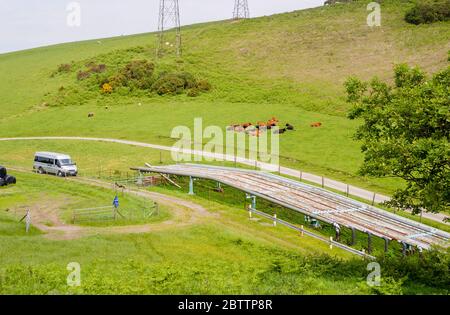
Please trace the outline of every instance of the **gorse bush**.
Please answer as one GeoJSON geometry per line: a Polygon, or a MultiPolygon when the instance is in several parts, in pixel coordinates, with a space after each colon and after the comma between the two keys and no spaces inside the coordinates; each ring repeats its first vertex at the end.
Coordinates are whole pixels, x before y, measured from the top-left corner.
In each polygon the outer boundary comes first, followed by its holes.
{"type": "Polygon", "coordinates": [[[211,84],[208,81],[204,80],[199,80],[197,86],[195,86],[199,89],[198,90],[206,92],[206,91],[210,91],[212,87],[211,88],[211,84]]]}
{"type": "Polygon", "coordinates": [[[60,64],[58,67],[57,71],[58,73],[69,72],[71,71],[72,65],[70,64],[60,64]]]}
{"type": "Polygon", "coordinates": [[[183,93],[188,90],[188,96],[193,97],[199,96],[201,92],[205,92],[211,90],[211,85],[205,80],[201,80],[197,81],[195,77],[190,73],[186,72],[175,73],[163,72],[159,73],[155,78],[154,74],[155,68],[154,64],[146,60],[136,60],[130,62],[116,73],[105,80],[105,78],[100,78],[99,85],[109,84],[113,90],[122,87],[128,87],[129,91],[138,90],[147,90],[155,93],[159,95],[174,95],[183,93]]]}
{"type": "Polygon", "coordinates": [[[417,25],[421,24],[430,23],[441,21],[448,21],[450,18],[450,0],[431,0],[427,1],[420,1],[416,3],[414,7],[413,7],[406,13],[405,17],[405,21],[409,23],[417,25]]]}
{"type": "Polygon", "coordinates": [[[79,71],[77,74],[77,80],[79,80],[80,81],[85,79],[89,77],[90,75],[91,74],[87,71],[79,71]]]}
{"type": "Polygon", "coordinates": [[[108,83],[104,83],[102,86],[102,91],[107,94],[111,93],[113,90],[112,86],[108,83]]]}
{"type": "Polygon", "coordinates": [[[82,70],[78,71],[77,76],[77,80],[81,81],[82,80],[89,78],[92,74],[97,74],[102,73],[106,71],[106,65],[104,64],[96,64],[92,62],[90,62],[86,64],[86,66],[87,70],[83,71],[82,70]]]}
{"type": "MultiPolygon", "coordinates": [[[[149,97],[184,94],[190,97],[196,97],[211,90],[211,85],[207,80],[196,78],[192,73],[185,71],[174,72],[170,70],[174,65],[163,64],[160,71],[156,72],[156,64],[147,59],[148,51],[143,47],[137,47],[124,50],[117,50],[82,61],[62,64],[52,73],[51,78],[58,74],[69,73],[74,74],[79,84],[70,86],[64,91],[51,95],[48,101],[50,106],[73,105],[83,104],[93,99],[110,94],[117,97],[149,97]]],[[[110,96],[111,101],[115,98],[110,96]]]]}
{"type": "Polygon", "coordinates": [[[187,91],[187,96],[192,97],[196,97],[200,95],[200,92],[198,88],[191,88],[193,89],[189,89],[188,93],[187,91]]]}
{"type": "Polygon", "coordinates": [[[176,74],[167,74],[162,76],[153,84],[152,89],[154,91],[159,95],[175,94],[179,94],[183,92],[186,84],[185,80],[181,77],[176,74]]]}
{"type": "Polygon", "coordinates": [[[153,81],[153,73],[155,68],[154,64],[145,60],[137,60],[129,62],[120,72],[119,76],[121,75],[119,81],[124,85],[132,87],[136,87],[140,89],[148,89],[152,87],[153,81]]]}

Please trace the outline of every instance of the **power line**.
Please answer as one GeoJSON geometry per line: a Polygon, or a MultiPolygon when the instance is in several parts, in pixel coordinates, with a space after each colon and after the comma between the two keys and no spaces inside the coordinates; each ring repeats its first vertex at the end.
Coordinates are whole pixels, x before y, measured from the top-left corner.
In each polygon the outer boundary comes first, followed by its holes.
{"type": "Polygon", "coordinates": [[[161,57],[164,54],[165,48],[175,47],[176,55],[180,57],[182,52],[181,45],[181,36],[180,17],[178,0],[160,0],[159,18],[158,25],[158,29],[159,35],[158,39],[157,56],[161,57]],[[167,31],[175,31],[175,38],[174,43],[167,40],[167,31]]]}
{"type": "Polygon", "coordinates": [[[233,15],[233,19],[245,19],[250,17],[248,2],[247,0],[235,0],[235,5],[233,15]]]}

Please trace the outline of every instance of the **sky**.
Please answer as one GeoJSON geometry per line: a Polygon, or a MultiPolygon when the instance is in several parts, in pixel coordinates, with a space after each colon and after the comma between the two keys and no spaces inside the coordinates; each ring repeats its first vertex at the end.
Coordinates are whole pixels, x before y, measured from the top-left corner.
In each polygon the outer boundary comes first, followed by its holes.
{"type": "MultiPolygon", "coordinates": [[[[134,34],[143,33],[157,30],[158,13],[160,0],[7,0],[0,0],[0,53],[9,52],[59,43],[134,34]],[[79,7],[79,19],[73,17],[79,7]]],[[[181,25],[185,25],[203,22],[227,19],[231,18],[235,0],[179,0],[181,25]]],[[[251,17],[255,17],[319,6],[323,4],[324,0],[248,0],[251,17]]]]}

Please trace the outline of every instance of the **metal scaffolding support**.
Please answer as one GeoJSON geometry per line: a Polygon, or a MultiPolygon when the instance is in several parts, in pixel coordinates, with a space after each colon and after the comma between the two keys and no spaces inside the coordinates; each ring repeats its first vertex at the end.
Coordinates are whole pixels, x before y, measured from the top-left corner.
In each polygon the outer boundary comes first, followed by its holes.
{"type": "Polygon", "coordinates": [[[256,196],[250,194],[246,194],[246,199],[251,199],[251,207],[252,209],[256,209],[256,196]]]}
{"type": "Polygon", "coordinates": [[[427,249],[435,245],[449,247],[450,234],[446,232],[394,214],[329,191],[293,180],[266,172],[226,167],[194,164],[176,164],[178,165],[163,166],[148,168],[132,168],[137,171],[170,174],[182,176],[187,176],[219,182],[240,190],[248,194],[287,208],[328,224],[338,224],[342,227],[352,229],[352,242],[356,242],[356,230],[369,234],[369,251],[371,247],[371,236],[401,241],[409,245],[427,249]]]}
{"type": "Polygon", "coordinates": [[[189,193],[187,194],[191,195],[194,195],[194,179],[191,175],[189,178],[189,193]]]}
{"type": "Polygon", "coordinates": [[[368,234],[368,253],[371,254],[372,252],[372,235],[369,231],[367,234],[368,234]]]}
{"type": "Polygon", "coordinates": [[[384,238],[384,242],[385,240],[384,247],[384,251],[387,252],[388,252],[389,243],[389,239],[385,237],[384,238]]]}
{"type": "Polygon", "coordinates": [[[181,41],[181,35],[180,16],[178,0],[160,0],[160,4],[158,26],[158,43],[156,52],[158,57],[163,56],[165,51],[170,48],[174,47],[177,56],[181,56],[182,52],[181,41]],[[170,41],[167,35],[169,31],[175,32],[173,42],[170,41]]]}
{"type": "Polygon", "coordinates": [[[356,229],[352,227],[351,229],[352,231],[352,240],[351,245],[355,245],[356,243],[356,229]]]}

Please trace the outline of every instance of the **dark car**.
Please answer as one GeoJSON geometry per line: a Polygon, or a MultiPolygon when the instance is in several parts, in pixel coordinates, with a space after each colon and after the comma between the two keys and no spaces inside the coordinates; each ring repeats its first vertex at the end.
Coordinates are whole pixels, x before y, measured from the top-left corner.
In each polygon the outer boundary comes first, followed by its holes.
{"type": "Polygon", "coordinates": [[[1,166],[0,167],[0,187],[3,186],[5,186],[11,184],[16,184],[16,178],[13,176],[7,174],[7,171],[5,167],[1,166]]]}

